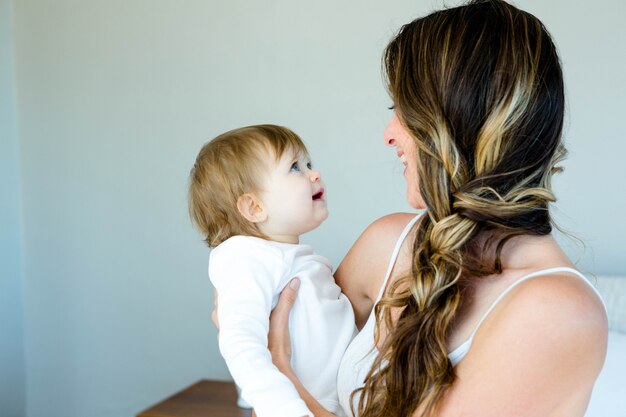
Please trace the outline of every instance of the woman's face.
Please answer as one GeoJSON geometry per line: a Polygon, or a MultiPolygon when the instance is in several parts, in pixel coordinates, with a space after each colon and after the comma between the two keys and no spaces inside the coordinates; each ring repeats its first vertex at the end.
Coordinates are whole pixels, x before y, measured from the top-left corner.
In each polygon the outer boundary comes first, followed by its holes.
{"type": "Polygon", "coordinates": [[[424,202],[420,194],[419,187],[417,169],[417,151],[415,143],[409,132],[401,122],[395,112],[384,131],[384,141],[386,145],[396,148],[396,153],[405,167],[404,171],[404,175],[407,185],[407,200],[412,208],[421,209],[426,207],[424,202]]]}

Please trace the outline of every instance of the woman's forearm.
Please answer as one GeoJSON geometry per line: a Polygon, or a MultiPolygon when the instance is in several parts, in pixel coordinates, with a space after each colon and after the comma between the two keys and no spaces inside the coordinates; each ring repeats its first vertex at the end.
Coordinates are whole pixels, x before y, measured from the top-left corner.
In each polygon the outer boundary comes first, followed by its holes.
{"type": "Polygon", "coordinates": [[[308,391],[302,384],[296,375],[290,367],[284,369],[280,369],[291,381],[309,409],[312,411],[315,417],[336,417],[336,415],[330,412],[323,407],[308,391]]]}

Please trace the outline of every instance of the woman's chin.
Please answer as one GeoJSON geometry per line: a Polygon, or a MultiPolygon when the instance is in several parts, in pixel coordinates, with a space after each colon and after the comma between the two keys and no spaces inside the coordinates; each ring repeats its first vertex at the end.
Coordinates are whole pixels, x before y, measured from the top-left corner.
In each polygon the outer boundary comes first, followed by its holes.
{"type": "Polygon", "coordinates": [[[418,210],[425,209],[426,207],[425,203],[422,198],[420,194],[409,190],[407,190],[407,201],[412,208],[418,210]]]}

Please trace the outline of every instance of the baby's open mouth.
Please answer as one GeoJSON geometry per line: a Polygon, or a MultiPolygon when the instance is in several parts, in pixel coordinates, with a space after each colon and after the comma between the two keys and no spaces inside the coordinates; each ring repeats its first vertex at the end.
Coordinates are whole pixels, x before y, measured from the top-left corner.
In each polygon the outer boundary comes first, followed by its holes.
{"type": "Polygon", "coordinates": [[[321,200],[323,196],[324,191],[322,190],[312,196],[312,200],[316,201],[317,200],[321,200]]]}

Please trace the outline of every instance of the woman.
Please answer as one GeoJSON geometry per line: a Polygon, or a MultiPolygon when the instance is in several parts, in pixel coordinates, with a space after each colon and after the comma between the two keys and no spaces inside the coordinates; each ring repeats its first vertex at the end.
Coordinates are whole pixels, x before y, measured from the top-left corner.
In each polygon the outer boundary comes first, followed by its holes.
{"type": "MultiPolygon", "coordinates": [[[[607,317],[601,299],[554,241],[548,205],[555,200],[549,182],[564,151],[561,142],[564,107],[563,80],[556,49],[539,19],[500,0],[477,0],[460,7],[440,11],[405,25],[385,49],[384,64],[395,112],[384,134],[385,143],[394,149],[406,168],[407,198],[412,207],[425,210],[418,215],[394,214],[373,222],[357,241],[336,272],[336,280],[353,305],[360,332],[346,351],[338,381],[343,410],[358,416],[582,416],[606,353],[607,317]]],[[[330,415],[306,392],[289,367],[288,311],[296,296],[296,291],[287,286],[272,317],[270,341],[274,362],[294,383],[316,417],[330,415]]]]}

